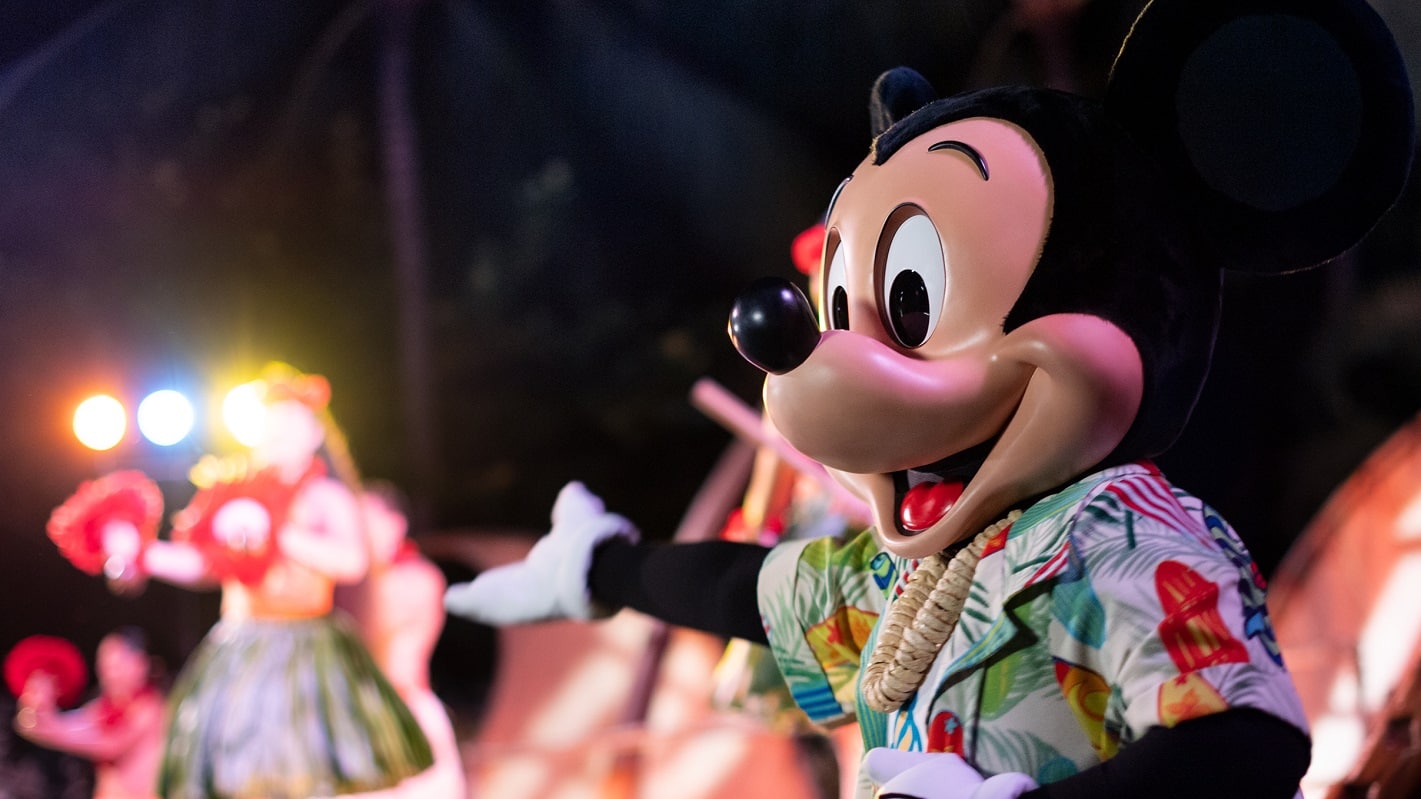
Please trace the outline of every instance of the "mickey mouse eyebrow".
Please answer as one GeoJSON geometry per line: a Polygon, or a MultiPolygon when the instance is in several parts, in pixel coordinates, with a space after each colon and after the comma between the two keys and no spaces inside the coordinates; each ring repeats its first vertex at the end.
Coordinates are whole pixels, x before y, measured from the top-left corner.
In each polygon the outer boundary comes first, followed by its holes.
{"type": "Polygon", "coordinates": [[[964,142],[953,140],[946,140],[934,144],[929,147],[929,151],[950,150],[961,152],[971,159],[977,168],[984,181],[989,180],[989,172],[985,160],[979,151],[964,142]]]}

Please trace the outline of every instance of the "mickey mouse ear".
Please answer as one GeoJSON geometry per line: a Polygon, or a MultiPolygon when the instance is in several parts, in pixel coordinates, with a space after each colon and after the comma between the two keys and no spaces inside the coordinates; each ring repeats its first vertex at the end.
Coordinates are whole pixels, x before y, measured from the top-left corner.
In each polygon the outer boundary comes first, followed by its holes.
{"type": "Polygon", "coordinates": [[[1199,201],[1194,212],[1233,268],[1280,272],[1305,268],[1337,256],[1361,239],[1396,199],[1406,179],[1414,146],[1412,98],[1401,56],[1384,23],[1363,0],[1155,0],[1140,14],[1115,63],[1104,101],[1107,111],[1199,201]]]}
{"type": "Polygon", "coordinates": [[[936,93],[929,81],[917,72],[907,67],[898,67],[881,74],[876,80],[871,91],[870,106],[871,136],[876,137],[897,121],[937,99],[936,93]]]}

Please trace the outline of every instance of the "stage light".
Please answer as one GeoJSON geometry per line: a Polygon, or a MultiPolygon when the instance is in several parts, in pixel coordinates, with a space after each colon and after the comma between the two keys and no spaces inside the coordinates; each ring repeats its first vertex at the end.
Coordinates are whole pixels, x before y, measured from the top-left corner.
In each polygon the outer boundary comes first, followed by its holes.
{"type": "Polygon", "coordinates": [[[261,438],[265,420],[265,407],[261,399],[262,395],[260,383],[256,382],[249,382],[236,387],[227,393],[222,404],[222,417],[229,431],[240,444],[247,447],[254,447],[261,438]]]}
{"type": "Polygon", "coordinates": [[[111,395],[96,395],[85,400],[78,405],[75,411],[73,421],[73,430],[80,443],[93,450],[100,451],[111,449],[121,441],[126,431],[126,422],[124,406],[111,395]]]}
{"type": "Polygon", "coordinates": [[[137,421],[140,432],[152,443],[161,446],[170,446],[183,440],[194,427],[194,410],[187,398],[175,390],[163,389],[149,394],[138,406],[137,421]]]}

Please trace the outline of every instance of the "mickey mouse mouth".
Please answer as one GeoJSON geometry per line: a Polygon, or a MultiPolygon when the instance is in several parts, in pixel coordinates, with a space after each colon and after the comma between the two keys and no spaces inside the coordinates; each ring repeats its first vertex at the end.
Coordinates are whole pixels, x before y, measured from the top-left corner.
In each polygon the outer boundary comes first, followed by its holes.
{"type": "Polygon", "coordinates": [[[899,533],[908,538],[927,530],[943,518],[960,497],[966,485],[975,475],[997,441],[993,439],[933,463],[892,473],[897,511],[895,522],[899,533]]]}

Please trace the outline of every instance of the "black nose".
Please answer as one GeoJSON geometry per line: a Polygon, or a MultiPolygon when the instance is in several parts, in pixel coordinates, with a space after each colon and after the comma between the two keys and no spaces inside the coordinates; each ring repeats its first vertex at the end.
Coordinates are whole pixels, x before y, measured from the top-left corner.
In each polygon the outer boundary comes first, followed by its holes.
{"type": "Polygon", "coordinates": [[[810,302],[796,286],[781,278],[761,278],[753,283],[738,296],[731,311],[728,328],[731,339],[742,356],[760,369],[775,374],[783,374],[799,366],[808,358],[820,339],[820,333],[810,302]]]}

